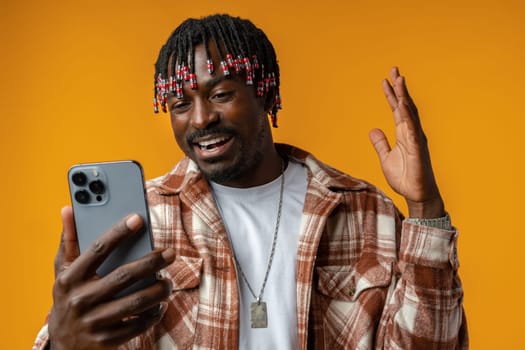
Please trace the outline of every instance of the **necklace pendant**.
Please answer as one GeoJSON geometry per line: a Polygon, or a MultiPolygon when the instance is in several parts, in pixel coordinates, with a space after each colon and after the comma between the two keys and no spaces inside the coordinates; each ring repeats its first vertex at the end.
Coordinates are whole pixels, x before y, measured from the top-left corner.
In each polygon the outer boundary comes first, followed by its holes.
{"type": "Polygon", "coordinates": [[[261,301],[255,301],[257,302],[252,302],[250,307],[251,315],[251,328],[267,328],[267,312],[266,303],[261,301]]]}

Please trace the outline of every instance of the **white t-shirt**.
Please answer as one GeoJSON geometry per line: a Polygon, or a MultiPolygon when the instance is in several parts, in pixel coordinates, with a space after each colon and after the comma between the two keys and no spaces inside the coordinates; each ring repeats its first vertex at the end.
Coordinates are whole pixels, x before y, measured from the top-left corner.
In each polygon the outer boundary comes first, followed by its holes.
{"type": "MultiPolygon", "coordinates": [[[[252,350],[265,349],[298,349],[296,295],[296,259],[301,220],[307,184],[307,174],[302,165],[290,161],[284,173],[285,179],[282,209],[277,242],[272,265],[261,301],[266,302],[268,322],[268,328],[251,328],[250,304],[256,301],[238,270],[238,282],[240,293],[240,325],[239,348],[252,350]]],[[[213,183],[211,185],[227,230],[236,258],[256,296],[259,296],[266,272],[274,235],[279,203],[281,181],[280,177],[269,183],[251,188],[232,188],[213,183]]]]}

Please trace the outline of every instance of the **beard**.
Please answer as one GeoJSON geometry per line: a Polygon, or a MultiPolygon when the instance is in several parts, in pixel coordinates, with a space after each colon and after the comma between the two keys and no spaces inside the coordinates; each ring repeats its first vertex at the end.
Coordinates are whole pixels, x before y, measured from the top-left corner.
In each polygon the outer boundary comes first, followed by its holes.
{"type": "MultiPolygon", "coordinates": [[[[264,141],[266,137],[264,126],[262,122],[256,135],[254,135],[255,140],[248,144],[245,140],[241,138],[242,141],[237,155],[233,161],[227,166],[213,166],[209,169],[202,167],[196,162],[205,178],[209,181],[221,184],[226,183],[233,180],[237,180],[250,174],[250,172],[254,171],[261,162],[263,158],[263,149],[264,141]]],[[[229,128],[220,127],[210,129],[197,131],[189,135],[186,140],[188,145],[191,145],[194,138],[204,136],[208,134],[213,134],[218,133],[231,135],[235,137],[240,137],[237,131],[229,128]]],[[[214,161],[209,161],[210,164],[219,163],[223,160],[219,158],[214,161]]]]}
{"type": "Polygon", "coordinates": [[[213,171],[205,171],[201,169],[201,171],[206,179],[209,181],[221,184],[224,183],[241,178],[246,175],[256,167],[261,161],[263,157],[263,153],[259,150],[252,156],[246,156],[244,152],[240,154],[242,155],[234,163],[227,167],[220,168],[213,171]]]}

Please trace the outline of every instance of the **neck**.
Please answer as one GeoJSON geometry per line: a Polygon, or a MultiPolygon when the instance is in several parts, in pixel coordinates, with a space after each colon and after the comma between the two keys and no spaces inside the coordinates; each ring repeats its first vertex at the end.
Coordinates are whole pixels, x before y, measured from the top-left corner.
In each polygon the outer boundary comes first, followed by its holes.
{"type": "Polygon", "coordinates": [[[283,161],[285,161],[276,150],[272,143],[272,146],[257,165],[234,179],[230,179],[219,184],[230,187],[243,188],[258,186],[271,182],[280,176],[283,170],[283,161]]]}

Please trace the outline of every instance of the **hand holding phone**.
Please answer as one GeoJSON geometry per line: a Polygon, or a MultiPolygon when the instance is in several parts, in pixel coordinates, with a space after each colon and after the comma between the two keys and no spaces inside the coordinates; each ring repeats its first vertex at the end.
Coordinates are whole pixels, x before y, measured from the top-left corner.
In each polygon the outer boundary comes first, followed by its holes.
{"type": "MultiPolygon", "coordinates": [[[[129,291],[129,287],[136,282],[153,275],[174,261],[174,250],[170,249],[149,251],[146,255],[130,262],[116,265],[104,275],[99,272],[104,261],[127,241],[139,236],[146,224],[146,218],[141,215],[128,213],[114,222],[106,229],[98,233],[91,242],[81,248],[83,252],[79,255],[76,238],[84,235],[76,232],[76,226],[81,227],[73,219],[73,212],[69,206],[62,211],[63,230],[62,239],[56,259],[56,279],[53,289],[54,304],[49,319],[49,335],[53,349],[87,349],[112,347],[122,344],[145,331],[160,320],[163,313],[158,304],[164,304],[171,293],[171,282],[167,280],[154,280],[152,284],[135,291],[129,291]],[[126,289],[130,293],[121,293],[126,289]]],[[[101,181],[109,186],[105,189],[113,187],[113,181],[103,182],[113,176],[106,173],[107,177],[100,177],[101,181]]],[[[114,193],[111,189],[107,194],[107,200],[113,200],[114,193]]],[[[94,200],[101,203],[105,201],[104,196],[99,201],[95,195],[94,200]]],[[[99,221],[94,225],[102,225],[99,221]]]]}
{"type": "MultiPolygon", "coordinates": [[[[136,212],[142,217],[143,225],[139,232],[119,244],[100,266],[96,271],[100,276],[104,276],[119,266],[137,259],[151,252],[153,248],[150,227],[149,214],[145,192],[143,173],[140,164],[134,161],[119,161],[76,165],[70,168],[68,175],[70,191],[80,252],[84,251],[96,238],[123,217],[136,212]]],[[[146,277],[129,288],[120,292],[118,296],[124,295],[152,284],[156,280],[154,275],[146,277]]]]}

